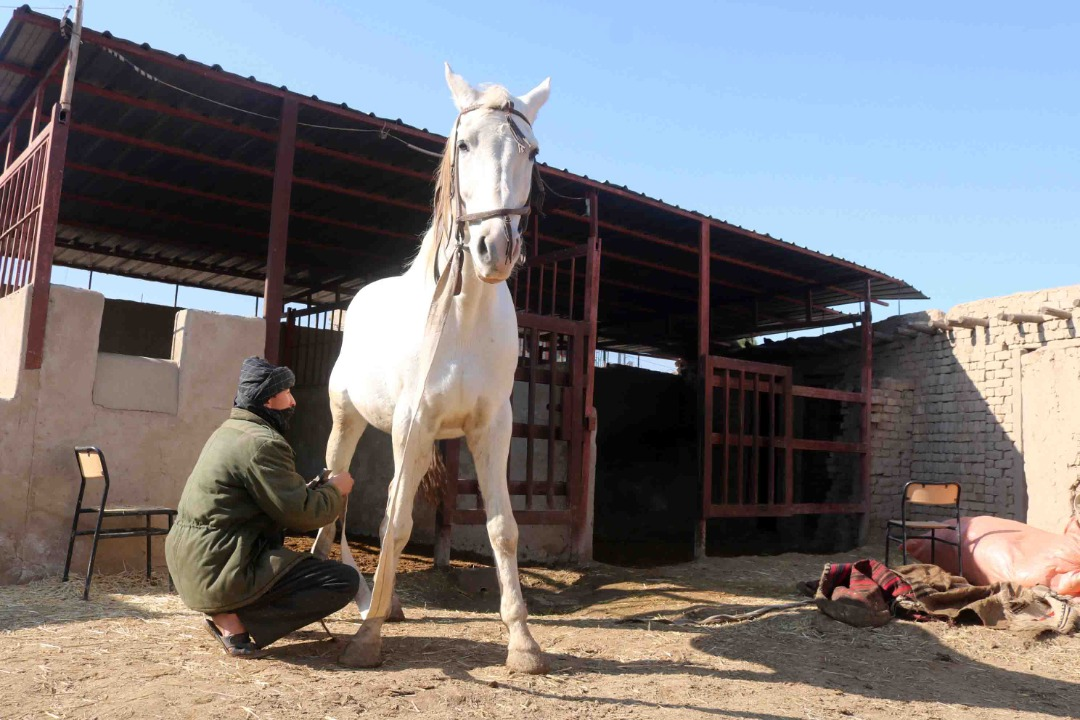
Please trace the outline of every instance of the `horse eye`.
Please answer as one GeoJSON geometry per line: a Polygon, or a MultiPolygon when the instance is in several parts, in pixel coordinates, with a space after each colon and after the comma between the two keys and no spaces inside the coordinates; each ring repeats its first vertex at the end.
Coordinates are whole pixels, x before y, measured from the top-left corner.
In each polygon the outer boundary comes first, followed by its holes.
{"type": "Polygon", "coordinates": [[[469,150],[468,144],[464,141],[462,141],[458,143],[457,147],[459,151],[466,152],[469,150]]]}
{"type": "Polygon", "coordinates": [[[529,155],[529,159],[531,160],[535,160],[539,152],[539,148],[533,148],[530,153],[529,155]]]}

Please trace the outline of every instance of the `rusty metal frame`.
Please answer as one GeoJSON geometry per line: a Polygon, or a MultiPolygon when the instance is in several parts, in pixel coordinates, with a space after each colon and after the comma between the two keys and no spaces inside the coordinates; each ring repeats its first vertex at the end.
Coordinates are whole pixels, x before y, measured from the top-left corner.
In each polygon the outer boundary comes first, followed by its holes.
{"type": "MultiPolygon", "coordinates": [[[[520,358],[514,381],[527,385],[525,422],[513,424],[512,437],[525,440],[524,477],[507,479],[511,496],[523,496],[524,509],[513,512],[518,524],[569,526],[571,555],[576,561],[587,561],[592,557],[591,506],[592,490],[591,443],[597,425],[593,397],[601,243],[598,233],[598,198],[595,192],[590,195],[591,232],[586,244],[540,255],[535,252],[539,242],[538,222],[534,217],[530,232],[534,253],[512,282],[511,289],[518,311],[520,358]],[[538,478],[534,470],[537,440],[546,441],[546,474],[538,478]],[[566,480],[556,477],[556,442],[566,442],[566,480]],[[537,411],[541,384],[548,387],[547,422],[538,422],[537,411]],[[542,496],[544,509],[536,508],[542,496]]],[[[477,480],[459,477],[459,439],[442,443],[447,479],[436,515],[435,565],[448,567],[453,525],[486,523],[477,480]],[[475,496],[476,509],[458,508],[460,497],[475,496]]]]}
{"type": "Polygon", "coordinates": [[[264,355],[269,362],[276,363],[278,359],[281,319],[283,308],[283,289],[293,177],[298,106],[294,96],[286,96],[282,101],[279,135],[274,170],[264,296],[265,342],[264,355]]]}
{"type": "MultiPolygon", "coordinates": [[[[707,519],[725,517],[783,517],[801,514],[859,513],[866,517],[869,506],[868,488],[870,453],[869,429],[870,385],[868,353],[864,357],[862,390],[855,392],[794,385],[792,367],[746,361],[716,356],[704,356],[701,361],[704,377],[702,465],[703,481],[701,524],[697,541],[699,552],[704,550],[704,524],[707,519]],[[856,491],[857,501],[820,503],[796,502],[798,479],[794,474],[794,451],[860,454],[860,469],[856,491]],[[793,412],[795,398],[812,398],[860,405],[860,442],[813,440],[794,437],[793,412]],[[722,448],[722,462],[716,467],[713,456],[716,448],[722,448]],[[777,472],[778,452],[783,456],[783,475],[777,472]],[[764,430],[760,408],[765,405],[764,430]],[[766,454],[765,465],[760,464],[763,450],[766,454]],[[719,428],[713,425],[719,417],[719,428]]],[[[870,304],[865,302],[865,316],[869,315],[870,304]]]]}
{"type": "Polygon", "coordinates": [[[40,369],[43,358],[51,279],[64,166],[69,127],[66,118],[61,117],[59,104],[53,106],[50,123],[39,134],[48,134],[48,148],[41,188],[40,213],[34,239],[31,306],[24,368],[30,370],[40,369]]]}

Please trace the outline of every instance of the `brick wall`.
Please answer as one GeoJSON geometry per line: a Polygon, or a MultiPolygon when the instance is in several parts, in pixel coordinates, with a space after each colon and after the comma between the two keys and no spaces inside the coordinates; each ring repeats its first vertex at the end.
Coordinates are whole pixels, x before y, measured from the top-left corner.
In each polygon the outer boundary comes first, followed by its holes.
{"type": "MultiPolygon", "coordinates": [[[[900,489],[906,481],[959,481],[963,487],[963,511],[967,514],[990,514],[1026,521],[1028,488],[1024,474],[1020,363],[1025,353],[1046,348],[1067,348],[1079,344],[1075,320],[1049,317],[1042,324],[1028,323],[1018,324],[998,318],[999,313],[1038,314],[1044,306],[1080,313],[1073,303],[1080,300],[1080,285],[963,303],[946,312],[936,311],[893,317],[875,324],[875,330],[889,341],[874,344],[872,522],[874,527],[898,509],[900,489]],[[934,333],[896,334],[899,327],[961,317],[988,318],[991,326],[972,329],[955,328],[934,333]]],[[[823,372],[829,367],[836,387],[856,388],[861,353],[855,350],[804,362],[804,372],[823,372]]],[[[1028,484],[1041,482],[1035,477],[1026,479],[1028,484]]]]}

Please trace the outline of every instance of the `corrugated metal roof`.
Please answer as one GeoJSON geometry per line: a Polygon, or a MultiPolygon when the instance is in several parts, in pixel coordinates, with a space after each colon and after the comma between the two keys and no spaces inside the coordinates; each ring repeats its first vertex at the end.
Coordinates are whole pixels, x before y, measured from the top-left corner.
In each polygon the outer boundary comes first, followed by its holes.
{"type": "MultiPolygon", "coordinates": [[[[286,90],[84,28],[61,205],[57,263],[144,278],[261,295],[279,111],[286,90]],[[238,111],[180,92],[162,83],[244,110],[238,111]]],[[[597,190],[603,251],[599,319],[602,346],[684,355],[696,345],[698,238],[703,219],[712,223],[713,335],[717,340],[754,334],[805,322],[809,298],[815,323],[830,316],[823,308],[855,302],[869,282],[875,298],[923,298],[911,285],[880,272],[668,204],[620,186],[545,167],[545,180],[551,187],[541,225],[540,253],[585,242],[589,230],[582,197],[597,190]]],[[[430,219],[431,175],[438,161],[405,146],[401,139],[439,153],[446,139],[424,130],[315,99],[302,98],[295,160],[286,273],[286,296],[325,301],[348,295],[372,279],[401,272],[430,219]],[[348,126],[368,132],[338,132],[308,125],[348,126]]],[[[0,37],[0,80],[0,103],[10,115],[30,97],[41,76],[65,50],[56,18],[18,9],[0,37]]],[[[46,86],[45,107],[57,101],[57,86],[46,86]]]]}

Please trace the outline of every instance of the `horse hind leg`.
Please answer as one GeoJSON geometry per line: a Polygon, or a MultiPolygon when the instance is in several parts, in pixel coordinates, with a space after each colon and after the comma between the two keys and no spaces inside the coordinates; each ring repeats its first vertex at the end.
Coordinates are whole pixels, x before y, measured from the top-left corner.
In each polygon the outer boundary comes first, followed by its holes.
{"type": "Polygon", "coordinates": [[[510,670],[532,674],[545,674],[548,668],[539,646],[532,636],[527,624],[527,611],[521,590],[517,562],[518,526],[513,515],[507,482],[506,471],[512,428],[512,418],[509,401],[487,427],[477,429],[467,434],[467,440],[474,459],[485,508],[489,538],[496,562],[501,594],[500,615],[510,635],[506,665],[510,670]]]}
{"type": "MultiPolygon", "coordinates": [[[[333,424],[327,445],[326,456],[326,466],[331,475],[348,470],[357,445],[368,424],[351,403],[346,392],[332,392],[330,394],[330,405],[333,424]]],[[[334,540],[336,521],[321,528],[311,551],[317,557],[325,559],[328,555],[334,540]]]]}

